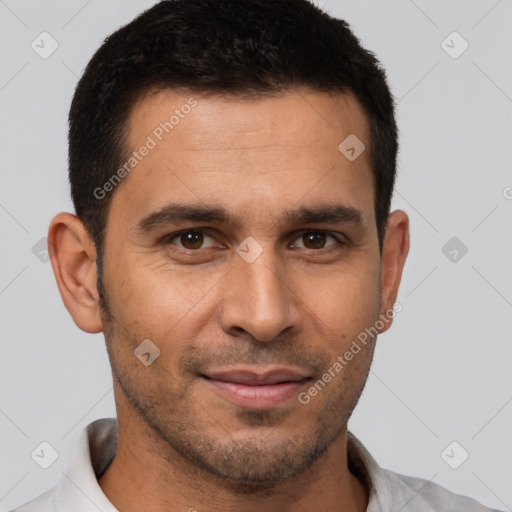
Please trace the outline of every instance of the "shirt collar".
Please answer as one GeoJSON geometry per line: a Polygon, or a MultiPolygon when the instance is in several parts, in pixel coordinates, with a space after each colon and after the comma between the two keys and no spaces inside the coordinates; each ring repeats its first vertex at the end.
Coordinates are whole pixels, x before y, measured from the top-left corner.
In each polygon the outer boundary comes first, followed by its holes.
{"type": "Polygon", "coordinates": [[[405,512],[413,511],[432,512],[436,510],[420,493],[428,482],[424,483],[422,487],[408,485],[407,481],[416,480],[411,477],[407,477],[381,467],[357,437],[348,431],[347,439],[348,461],[349,469],[366,484],[369,495],[367,512],[387,512],[391,510],[405,512]]]}
{"type": "Polygon", "coordinates": [[[98,480],[114,458],[117,447],[117,418],[102,418],[91,423],[81,432],[78,443],[78,448],[66,471],[64,471],[55,497],[55,504],[57,512],[66,512],[72,504],[74,512],[119,512],[107,498],[100,487],[98,480]]]}

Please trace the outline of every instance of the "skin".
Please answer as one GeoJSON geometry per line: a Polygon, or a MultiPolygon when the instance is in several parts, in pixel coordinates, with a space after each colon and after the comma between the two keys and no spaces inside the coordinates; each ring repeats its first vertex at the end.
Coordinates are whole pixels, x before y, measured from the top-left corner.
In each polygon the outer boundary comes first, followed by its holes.
{"type": "MultiPolygon", "coordinates": [[[[49,232],[51,261],[63,301],[78,327],[89,333],[104,331],[112,369],[119,430],[116,458],[99,483],[106,496],[121,512],[146,510],[249,511],[365,511],[369,493],[360,477],[350,471],[347,462],[347,422],[363,390],[371,364],[376,338],[372,339],[307,405],[294,398],[276,407],[256,411],[234,404],[210,388],[200,374],[223,365],[249,364],[261,369],[275,365],[294,366],[305,370],[312,379],[301,389],[307,391],[348,348],[358,335],[393,308],[409,246],[409,218],[399,209],[390,215],[381,256],[374,213],[374,189],[369,157],[369,125],[363,109],[353,95],[320,93],[302,89],[255,101],[194,95],[199,104],[138,165],[113,192],[105,241],[103,282],[107,311],[100,310],[96,285],[96,249],[80,220],[66,212],[54,217],[49,232]],[[182,221],[144,232],[135,228],[142,218],[171,202],[223,206],[237,220],[233,226],[215,222],[182,221]],[[361,222],[302,224],[284,222],[284,211],[301,207],[312,208],[336,201],[360,211],[361,222]],[[337,147],[351,133],[366,144],[367,151],[351,163],[337,147]],[[147,367],[133,355],[134,348],[148,338],[160,349],[160,356],[147,367]],[[258,259],[248,264],[235,250],[250,235],[263,250],[258,259]],[[169,236],[190,229],[202,230],[198,240],[169,236]],[[326,235],[311,239],[311,230],[326,235]]],[[[137,150],[156,127],[192,97],[167,90],[144,95],[129,115],[128,149],[137,150]]],[[[390,319],[380,331],[390,328],[390,319]]]]}

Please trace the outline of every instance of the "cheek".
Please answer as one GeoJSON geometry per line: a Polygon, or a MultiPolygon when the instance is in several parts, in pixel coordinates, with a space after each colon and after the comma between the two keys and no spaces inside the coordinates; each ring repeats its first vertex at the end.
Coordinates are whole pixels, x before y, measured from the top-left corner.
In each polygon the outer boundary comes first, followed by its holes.
{"type": "MultiPolygon", "coordinates": [[[[218,306],[225,300],[223,277],[229,274],[229,266],[214,268],[210,266],[180,266],[162,262],[161,255],[152,257],[145,254],[131,254],[123,260],[117,260],[109,270],[109,301],[114,317],[122,320],[130,332],[143,339],[148,338],[157,343],[165,343],[172,338],[184,346],[205,323],[209,322],[218,306]]],[[[306,270],[290,270],[285,279],[292,293],[290,298],[310,321],[326,340],[330,338],[338,351],[341,340],[349,340],[377,320],[379,310],[378,279],[378,267],[369,263],[368,254],[354,254],[343,264],[337,267],[319,265],[306,270]]]]}
{"type": "Polygon", "coordinates": [[[130,327],[130,331],[162,343],[189,322],[193,316],[215,297],[215,285],[222,276],[222,272],[205,272],[196,267],[191,267],[186,270],[161,264],[161,258],[155,266],[147,256],[143,258],[136,258],[119,263],[114,271],[114,278],[110,280],[109,299],[113,315],[123,319],[124,323],[130,327]]]}
{"type": "Polygon", "coordinates": [[[305,304],[314,314],[325,327],[326,333],[335,343],[355,336],[378,319],[380,307],[380,300],[378,286],[378,274],[376,269],[363,268],[359,269],[353,267],[349,269],[330,272],[319,280],[319,276],[311,280],[312,286],[306,286],[311,277],[303,277],[304,291],[301,295],[305,304]]]}

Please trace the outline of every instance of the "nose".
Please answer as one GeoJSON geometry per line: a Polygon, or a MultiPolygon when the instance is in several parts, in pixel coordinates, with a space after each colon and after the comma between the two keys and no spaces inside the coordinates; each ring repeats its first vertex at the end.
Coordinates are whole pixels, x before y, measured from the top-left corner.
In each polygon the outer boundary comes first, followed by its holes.
{"type": "Polygon", "coordinates": [[[300,312],[300,299],[294,287],[294,283],[290,273],[283,270],[284,266],[276,261],[276,257],[271,249],[265,249],[261,255],[254,261],[249,263],[237,256],[233,264],[234,266],[224,282],[223,298],[220,313],[220,320],[222,328],[225,332],[233,336],[239,336],[247,332],[257,341],[269,342],[278,338],[286,333],[289,336],[296,333],[300,328],[303,317],[300,312]]]}

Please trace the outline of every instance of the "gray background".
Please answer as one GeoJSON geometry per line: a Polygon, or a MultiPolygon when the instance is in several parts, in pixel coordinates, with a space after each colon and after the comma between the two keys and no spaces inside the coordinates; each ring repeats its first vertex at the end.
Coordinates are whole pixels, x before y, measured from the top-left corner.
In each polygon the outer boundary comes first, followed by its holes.
{"type": "MultiPolygon", "coordinates": [[[[317,0],[331,14],[347,20],[364,45],[375,52],[387,70],[391,87],[397,100],[401,140],[400,167],[393,207],[405,209],[410,214],[412,245],[398,298],[403,307],[390,331],[380,337],[369,381],[349,426],[385,468],[431,480],[501,510],[512,510],[511,466],[512,446],[512,392],[510,320],[512,313],[512,187],[511,159],[512,113],[512,3],[508,1],[317,0]],[[458,469],[452,469],[440,454],[455,440],[470,456],[458,469]],[[454,32],[456,30],[470,47],[456,59],[465,44],[454,32]],[[441,250],[453,236],[456,245],[441,250]],[[469,250],[463,256],[461,243],[469,250]]],[[[55,483],[67,466],[80,431],[95,418],[115,415],[111,377],[102,335],[86,335],[76,327],[61,302],[51,269],[38,243],[46,234],[51,217],[60,210],[72,211],[67,184],[67,112],[78,76],[104,38],[154,2],[150,1],[49,0],[45,2],[0,0],[0,134],[1,154],[0,219],[2,246],[0,276],[0,307],[2,331],[2,356],[0,360],[0,510],[7,510],[39,494],[55,483]],[[43,441],[47,441],[60,453],[56,462],[45,471],[32,460],[31,453],[43,441]],[[45,30],[60,44],[48,59],[42,59],[30,45],[45,30]]],[[[454,465],[462,460],[459,446],[447,458],[454,465]]]]}

